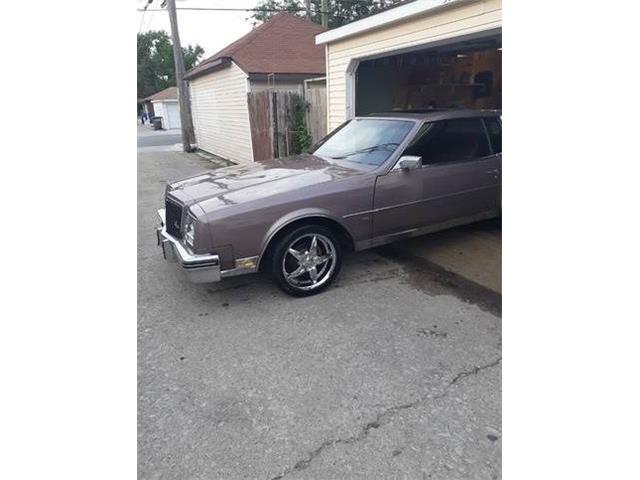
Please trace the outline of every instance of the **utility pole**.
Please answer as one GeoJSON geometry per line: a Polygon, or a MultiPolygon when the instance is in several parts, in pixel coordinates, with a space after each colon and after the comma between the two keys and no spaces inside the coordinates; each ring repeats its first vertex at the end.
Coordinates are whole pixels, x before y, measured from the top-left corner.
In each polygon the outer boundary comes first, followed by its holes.
{"type": "Polygon", "coordinates": [[[328,7],[329,1],[327,0],[322,0],[321,3],[321,23],[324,28],[328,28],[328,11],[329,5],[328,7]]]}
{"type": "Polygon", "coordinates": [[[175,65],[176,83],[178,90],[178,94],[182,131],[182,135],[183,151],[188,152],[192,151],[191,144],[195,142],[188,89],[187,84],[184,78],[185,71],[183,55],[179,36],[175,0],[166,0],[170,23],[175,65]]]}
{"type": "Polygon", "coordinates": [[[311,21],[311,0],[305,0],[306,14],[306,19],[307,21],[311,21]]]}

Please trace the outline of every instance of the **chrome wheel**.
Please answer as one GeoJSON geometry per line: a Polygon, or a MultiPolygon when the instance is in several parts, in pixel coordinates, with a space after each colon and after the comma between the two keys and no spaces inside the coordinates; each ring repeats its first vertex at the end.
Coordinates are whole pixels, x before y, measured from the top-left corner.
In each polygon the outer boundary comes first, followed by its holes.
{"type": "Polygon", "coordinates": [[[282,273],[286,282],[293,288],[308,291],[321,287],[331,276],[336,266],[337,255],[335,246],[331,239],[321,234],[315,233],[309,233],[296,238],[286,248],[282,261],[282,273]]]}

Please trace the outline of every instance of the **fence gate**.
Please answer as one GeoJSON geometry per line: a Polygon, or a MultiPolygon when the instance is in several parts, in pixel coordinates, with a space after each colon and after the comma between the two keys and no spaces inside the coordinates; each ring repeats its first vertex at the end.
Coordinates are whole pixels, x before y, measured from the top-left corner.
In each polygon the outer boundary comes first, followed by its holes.
{"type": "Polygon", "coordinates": [[[305,97],[307,104],[306,121],[308,131],[312,138],[314,144],[326,136],[327,132],[327,113],[326,88],[323,84],[323,87],[307,88],[305,92],[305,97]]]}
{"type": "Polygon", "coordinates": [[[291,92],[271,92],[272,98],[271,106],[272,110],[274,130],[273,130],[274,158],[285,157],[294,154],[293,141],[293,118],[295,113],[296,103],[302,100],[299,94],[291,92]]]}
{"type": "Polygon", "coordinates": [[[312,139],[312,143],[317,142],[326,135],[326,88],[313,88],[306,91],[305,98],[293,91],[264,91],[248,93],[248,103],[254,162],[274,158],[285,157],[294,154],[294,118],[297,106],[301,104],[306,105],[306,111],[303,116],[303,120],[312,139]]]}
{"type": "Polygon", "coordinates": [[[284,92],[263,91],[248,93],[248,99],[250,123],[254,160],[257,161],[288,156],[294,154],[293,143],[293,118],[297,102],[301,100],[301,96],[293,92],[284,92]]]}
{"type": "Polygon", "coordinates": [[[273,127],[272,122],[273,118],[271,106],[271,92],[265,92],[248,93],[248,101],[251,135],[254,161],[263,160],[274,158],[273,139],[273,127]]]}

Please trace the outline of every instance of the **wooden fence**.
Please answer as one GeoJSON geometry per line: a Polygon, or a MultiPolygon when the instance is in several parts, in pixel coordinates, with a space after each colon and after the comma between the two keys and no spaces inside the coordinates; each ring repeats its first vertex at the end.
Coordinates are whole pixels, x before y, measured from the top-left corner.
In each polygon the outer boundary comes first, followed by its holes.
{"type": "Polygon", "coordinates": [[[254,161],[269,159],[274,158],[273,151],[273,128],[272,124],[273,118],[271,107],[272,98],[269,92],[248,93],[248,102],[252,144],[254,161]]]}
{"type": "Polygon", "coordinates": [[[289,92],[263,91],[259,92],[249,92],[248,101],[254,160],[256,161],[282,157],[293,154],[293,117],[296,103],[300,97],[297,93],[289,92]]]}
{"type": "Polygon", "coordinates": [[[326,107],[325,88],[308,89],[306,100],[296,92],[280,91],[264,91],[248,93],[248,104],[254,161],[257,161],[294,155],[294,116],[298,104],[307,105],[307,110],[304,116],[308,130],[314,143],[326,135],[326,107]]]}
{"type": "Polygon", "coordinates": [[[314,144],[323,138],[327,133],[327,114],[326,89],[323,85],[323,87],[310,88],[305,91],[305,99],[307,103],[306,121],[308,131],[312,138],[314,144]]]}

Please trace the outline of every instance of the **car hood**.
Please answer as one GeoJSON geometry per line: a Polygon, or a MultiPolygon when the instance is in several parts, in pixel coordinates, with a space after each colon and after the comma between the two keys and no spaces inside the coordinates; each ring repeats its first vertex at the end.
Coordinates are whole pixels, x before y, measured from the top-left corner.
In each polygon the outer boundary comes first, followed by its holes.
{"type": "Polygon", "coordinates": [[[296,190],[305,190],[312,186],[360,175],[368,171],[367,166],[360,166],[345,162],[336,163],[317,156],[304,154],[263,162],[257,162],[247,165],[240,165],[222,168],[210,171],[172,183],[168,186],[167,193],[182,203],[188,205],[205,202],[205,212],[227,205],[234,205],[296,190]]]}

